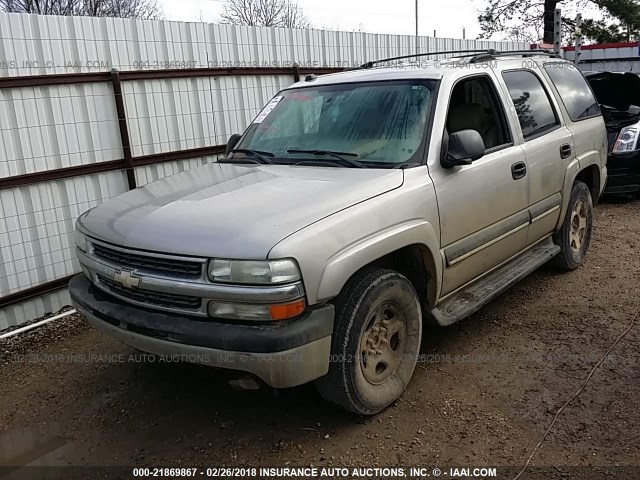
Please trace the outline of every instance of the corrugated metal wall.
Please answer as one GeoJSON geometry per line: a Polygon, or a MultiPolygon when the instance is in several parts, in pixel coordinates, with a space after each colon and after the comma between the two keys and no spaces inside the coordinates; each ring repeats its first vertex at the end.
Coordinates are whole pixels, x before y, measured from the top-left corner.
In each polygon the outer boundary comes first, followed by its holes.
{"type": "MultiPolygon", "coordinates": [[[[297,62],[304,67],[343,67],[361,64],[367,60],[416,52],[415,37],[346,32],[240,27],[210,24],[101,18],[44,16],[20,14],[0,14],[0,77],[109,71],[115,67],[123,71],[147,69],[222,67],[287,67],[297,62]]],[[[121,159],[123,155],[111,84],[104,83],[0,89],[0,178],[64,167],[121,159]]],[[[292,77],[281,75],[182,78],[124,82],[123,89],[133,156],[224,144],[231,133],[241,132],[271,96],[292,82],[292,77]]],[[[73,252],[73,223],[81,212],[128,189],[124,172],[115,171],[0,190],[0,297],[79,271],[73,252]]],[[[0,310],[0,330],[57,309],[69,300],[64,291],[0,310]]],[[[486,48],[507,49],[527,49],[525,44],[421,37],[420,51],[433,51],[486,48]]],[[[136,176],[139,185],[215,160],[213,156],[136,168],[136,176]]]]}

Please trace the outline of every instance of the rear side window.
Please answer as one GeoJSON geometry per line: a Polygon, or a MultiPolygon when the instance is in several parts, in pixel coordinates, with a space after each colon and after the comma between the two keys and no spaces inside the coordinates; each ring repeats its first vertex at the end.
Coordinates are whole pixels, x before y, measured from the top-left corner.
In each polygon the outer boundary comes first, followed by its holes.
{"type": "Polygon", "coordinates": [[[550,102],[549,96],[537,76],[530,71],[522,70],[513,71],[503,72],[503,77],[508,89],[515,108],[517,113],[522,132],[525,139],[541,134],[556,127],[560,123],[550,102]]]}
{"type": "Polygon", "coordinates": [[[579,70],[571,66],[564,63],[546,63],[544,67],[558,91],[572,121],[576,121],[598,115],[600,114],[599,106],[587,82],[579,70]]]}

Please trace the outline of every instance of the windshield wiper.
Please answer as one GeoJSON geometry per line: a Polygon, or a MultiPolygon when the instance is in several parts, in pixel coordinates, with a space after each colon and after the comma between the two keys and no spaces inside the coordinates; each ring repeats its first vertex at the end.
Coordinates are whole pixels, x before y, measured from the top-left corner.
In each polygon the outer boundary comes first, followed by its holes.
{"type": "MultiPolygon", "coordinates": [[[[270,153],[271,152],[259,151],[250,149],[246,149],[240,148],[242,149],[234,149],[229,153],[241,153],[249,155],[255,159],[255,163],[270,164],[274,163],[266,156],[274,157],[274,154],[270,153]]],[[[223,159],[222,162],[226,162],[223,159]]]]}
{"type": "Polygon", "coordinates": [[[358,155],[354,153],[344,152],[337,152],[325,150],[309,149],[288,149],[287,153],[299,154],[326,155],[331,156],[347,164],[352,167],[361,168],[368,168],[362,163],[345,157],[350,156],[358,157],[358,155]]]}

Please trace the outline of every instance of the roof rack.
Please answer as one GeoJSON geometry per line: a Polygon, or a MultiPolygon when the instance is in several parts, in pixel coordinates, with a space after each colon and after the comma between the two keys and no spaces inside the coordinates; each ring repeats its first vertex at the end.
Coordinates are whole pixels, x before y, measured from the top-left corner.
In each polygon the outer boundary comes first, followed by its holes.
{"type": "Polygon", "coordinates": [[[479,55],[473,58],[472,61],[476,61],[481,60],[503,56],[520,56],[525,58],[538,55],[538,56],[542,55],[547,56],[554,58],[561,58],[555,52],[545,49],[539,49],[537,50],[522,50],[500,51],[495,51],[483,55],[479,55]]]}
{"type": "Polygon", "coordinates": [[[448,51],[432,52],[418,53],[400,56],[392,57],[371,61],[366,62],[358,67],[356,68],[361,68],[366,69],[371,68],[375,65],[380,63],[406,59],[411,58],[429,56],[451,54],[490,54],[496,52],[491,49],[483,49],[481,50],[462,50],[448,51]]]}
{"type": "Polygon", "coordinates": [[[481,49],[477,50],[458,50],[420,53],[391,57],[367,62],[354,69],[372,69],[374,65],[386,62],[426,56],[451,55],[457,55],[453,58],[472,57],[471,62],[493,58],[500,56],[519,55],[526,57],[536,55],[545,55],[553,57],[559,57],[555,53],[548,50],[523,50],[499,51],[492,49],[481,49]]]}

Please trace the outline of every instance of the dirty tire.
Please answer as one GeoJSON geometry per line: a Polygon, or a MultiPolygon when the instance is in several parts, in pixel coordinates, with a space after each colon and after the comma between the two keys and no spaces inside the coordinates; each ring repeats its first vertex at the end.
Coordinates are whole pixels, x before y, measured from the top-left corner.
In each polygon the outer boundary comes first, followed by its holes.
{"type": "Polygon", "coordinates": [[[419,352],[422,332],[422,317],[420,304],[414,288],[407,278],[392,270],[381,268],[369,268],[355,275],[343,289],[335,302],[336,311],[329,373],[316,381],[317,388],[322,396],[330,402],[352,412],[364,415],[376,414],[398,399],[406,388],[413,374],[419,352]]]}
{"type": "Polygon", "coordinates": [[[554,243],[561,247],[561,251],[553,260],[553,265],[558,268],[566,270],[572,270],[580,266],[584,261],[590,245],[592,236],[593,214],[593,204],[590,191],[586,184],[577,181],[572,188],[568,207],[562,227],[553,237],[554,243]]]}

